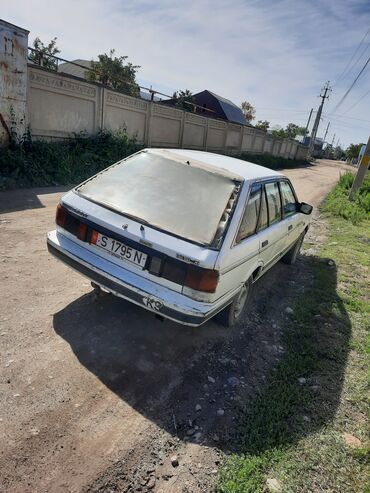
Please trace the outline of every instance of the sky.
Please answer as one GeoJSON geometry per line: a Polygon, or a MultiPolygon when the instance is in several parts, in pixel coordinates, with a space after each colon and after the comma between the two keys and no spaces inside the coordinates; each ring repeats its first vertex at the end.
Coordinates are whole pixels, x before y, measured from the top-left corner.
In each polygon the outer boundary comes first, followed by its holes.
{"type": "Polygon", "coordinates": [[[114,47],[117,55],[127,55],[130,62],[141,67],[138,72],[138,83],[171,95],[176,90],[190,89],[193,93],[208,89],[239,104],[246,99],[256,108],[256,120],[268,120],[271,124],[284,126],[291,122],[305,126],[311,108],[318,109],[320,89],[330,79],[333,90],[325,104],[318,136],[323,137],[329,120],[330,124],[327,141],[338,142],[345,148],[351,143],[367,142],[370,132],[370,62],[355,86],[341,105],[335,108],[370,56],[370,0],[176,0],[62,0],[57,3],[44,0],[3,0],[0,12],[2,19],[30,30],[29,46],[37,35],[46,43],[56,35],[61,57],[70,60],[81,58],[90,60],[114,47]]]}

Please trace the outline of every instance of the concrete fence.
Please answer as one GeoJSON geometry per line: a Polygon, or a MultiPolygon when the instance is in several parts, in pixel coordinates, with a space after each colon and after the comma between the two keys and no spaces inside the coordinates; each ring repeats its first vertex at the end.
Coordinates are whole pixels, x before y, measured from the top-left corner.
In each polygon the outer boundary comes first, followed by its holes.
{"type": "Polygon", "coordinates": [[[5,141],[15,132],[22,136],[28,125],[34,139],[62,139],[69,138],[81,132],[92,135],[103,129],[116,130],[124,128],[130,136],[135,136],[139,144],[151,147],[175,147],[205,150],[230,154],[238,154],[242,152],[257,153],[265,153],[286,158],[301,159],[307,157],[307,148],[294,140],[277,139],[266,133],[253,127],[234,124],[221,120],[209,118],[150,101],[132,97],[109,89],[101,85],[89,82],[79,78],[49,70],[27,63],[27,49],[28,31],[0,20],[0,143],[5,141]]]}
{"type": "Polygon", "coordinates": [[[132,97],[77,78],[52,72],[33,65],[28,65],[28,122],[33,138],[54,139],[68,138],[83,131],[91,135],[102,129],[115,130],[125,128],[129,136],[135,136],[139,144],[151,147],[166,147],[198,149],[237,155],[242,152],[265,153],[287,158],[298,159],[306,157],[308,148],[293,140],[274,138],[263,131],[247,126],[239,125],[201,116],[157,103],[132,97]]]}

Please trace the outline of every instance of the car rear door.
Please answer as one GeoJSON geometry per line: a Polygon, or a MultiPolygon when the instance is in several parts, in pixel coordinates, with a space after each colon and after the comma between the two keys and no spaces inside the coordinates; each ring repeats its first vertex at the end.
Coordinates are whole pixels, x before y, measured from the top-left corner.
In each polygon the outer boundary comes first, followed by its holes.
{"type": "Polygon", "coordinates": [[[280,193],[277,179],[269,182],[264,183],[264,199],[262,200],[260,217],[258,229],[258,234],[260,242],[260,255],[264,264],[264,269],[267,268],[277,260],[281,252],[284,248],[284,242],[286,233],[281,224],[282,218],[282,211],[280,193]]]}

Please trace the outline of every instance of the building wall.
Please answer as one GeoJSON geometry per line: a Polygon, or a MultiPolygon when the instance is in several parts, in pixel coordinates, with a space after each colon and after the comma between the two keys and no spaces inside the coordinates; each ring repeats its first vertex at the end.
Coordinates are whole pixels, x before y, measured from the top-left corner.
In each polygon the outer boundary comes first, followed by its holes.
{"type": "Polygon", "coordinates": [[[125,129],[130,136],[135,136],[139,144],[155,147],[180,147],[232,154],[238,154],[242,152],[260,153],[264,152],[278,156],[295,158],[299,148],[301,157],[307,153],[307,147],[300,146],[298,142],[284,139],[275,139],[261,130],[201,116],[171,107],[125,95],[71,76],[59,74],[33,65],[28,65],[28,120],[32,136],[36,138],[68,138],[79,132],[92,134],[102,129],[118,130],[125,129]]]}
{"type": "Polygon", "coordinates": [[[9,141],[9,133],[16,129],[20,137],[24,134],[26,122],[27,104],[27,59],[28,31],[1,20],[0,21],[0,145],[9,141]]]}

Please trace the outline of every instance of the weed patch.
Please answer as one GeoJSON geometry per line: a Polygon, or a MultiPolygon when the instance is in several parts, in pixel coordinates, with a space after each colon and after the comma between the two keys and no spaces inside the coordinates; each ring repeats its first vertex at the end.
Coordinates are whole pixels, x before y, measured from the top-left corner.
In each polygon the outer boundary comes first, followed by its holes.
{"type": "Polygon", "coordinates": [[[14,144],[5,149],[0,149],[0,190],[35,186],[64,185],[81,182],[99,171],[137,151],[138,147],[135,140],[129,137],[123,132],[109,132],[105,131],[90,137],[80,136],[64,141],[49,142],[40,140],[32,142],[29,138],[20,144],[14,144]]]}
{"type": "Polygon", "coordinates": [[[332,215],[342,217],[349,220],[354,224],[358,224],[365,219],[370,217],[370,177],[368,173],[366,176],[362,186],[356,195],[353,201],[348,201],[348,196],[354,180],[354,175],[350,171],[341,176],[337,184],[329,194],[326,199],[322,207],[322,210],[331,214],[332,215]]]}
{"type": "MultiPolygon", "coordinates": [[[[367,491],[366,476],[370,455],[367,421],[369,416],[368,384],[370,311],[368,301],[370,297],[369,277],[370,257],[369,247],[370,233],[369,223],[364,215],[361,223],[354,224],[340,215],[329,213],[328,218],[330,233],[318,257],[306,257],[305,262],[310,263],[314,279],[312,287],[294,308],[293,318],[284,334],[282,343],[286,350],[264,391],[253,404],[247,403],[243,413],[243,420],[239,435],[239,451],[228,457],[221,472],[216,490],[223,493],[256,493],[269,491],[269,481],[275,481],[283,493],[326,492],[357,493],[367,491]],[[356,448],[346,443],[345,434],[353,436],[360,445],[356,448]]],[[[346,175],[339,186],[349,187],[350,179],[346,175]]]]}

